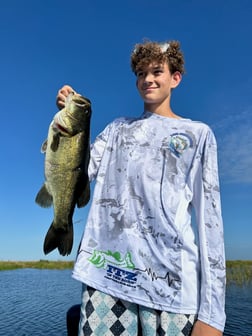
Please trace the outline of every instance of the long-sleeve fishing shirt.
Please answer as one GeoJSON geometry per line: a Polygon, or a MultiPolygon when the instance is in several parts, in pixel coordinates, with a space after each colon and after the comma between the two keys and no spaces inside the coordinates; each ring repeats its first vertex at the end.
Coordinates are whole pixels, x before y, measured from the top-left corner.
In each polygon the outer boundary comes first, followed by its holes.
{"type": "Polygon", "coordinates": [[[155,309],[184,314],[198,314],[198,319],[220,330],[224,330],[225,318],[224,306],[225,288],[225,260],[218,174],[216,141],[212,131],[207,125],[187,119],[177,119],[160,116],[146,111],[140,118],[120,118],[109,124],[92,145],[89,172],[90,180],[96,179],[94,194],[85,229],[78,253],[73,273],[74,278],[103,292],[122,299],[155,309]],[[194,208],[195,215],[191,216],[194,208]]]}

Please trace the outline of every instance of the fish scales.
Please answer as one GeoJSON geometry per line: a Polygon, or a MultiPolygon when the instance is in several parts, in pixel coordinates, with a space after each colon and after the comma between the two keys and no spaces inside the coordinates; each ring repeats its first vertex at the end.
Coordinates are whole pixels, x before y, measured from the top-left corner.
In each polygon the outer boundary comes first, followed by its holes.
{"type": "Polygon", "coordinates": [[[44,242],[44,253],[47,254],[57,248],[60,254],[64,256],[71,253],[73,242],[73,222],[72,220],[75,206],[82,207],[86,205],[90,198],[90,188],[88,176],[88,168],[90,153],[90,135],[91,105],[90,101],[86,98],[82,96],[73,94],[68,97],[65,107],[55,115],[53,120],[49,127],[47,139],[42,146],[42,151],[45,152],[45,182],[36,197],[36,203],[43,207],[49,207],[53,204],[54,214],[53,221],[46,235],[44,242]]]}

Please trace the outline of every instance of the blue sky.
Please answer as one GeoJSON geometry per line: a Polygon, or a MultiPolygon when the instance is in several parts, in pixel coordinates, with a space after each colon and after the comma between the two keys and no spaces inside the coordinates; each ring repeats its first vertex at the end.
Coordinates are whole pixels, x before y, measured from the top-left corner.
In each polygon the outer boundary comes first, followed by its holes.
{"type": "Polygon", "coordinates": [[[0,246],[0,260],[33,260],[44,259],[63,260],[74,259],[83,230],[89,206],[75,211],[74,218],[75,226],[74,247],[70,257],[61,257],[56,250],[45,257],[43,253],[43,240],[53,217],[52,209],[44,209],[35,204],[34,199],[44,180],[43,171],[44,158],[39,149],[46,137],[49,123],[56,112],[55,98],[58,90],[63,84],[71,84],[77,91],[92,99],[93,113],[91,131],[93,139],[113,119],[120,116],[136,116],[142,112],[142,102],[136,90],[134,77],[129,67],[129,58],[134,45],[146,38],[159,41],[174,39],[179,40],[185,55],[187,72],[178,88],[173,92],[172,107],[175,113],[185,117],[206,122],[214,130],[218,143],[220,176],[227,259],[252,259],[252,75],[252,46],[251,42],[252,26],[252,4],[250,0],[209,1],[187,0],[173,1],[165,0],[91,1],[41,0],[8,0],[0,3],[0,31],[1,53],[0,71],[1,111],[1,155],[0,174],[1,188],[0,199],[1,223],[0,246]]]}

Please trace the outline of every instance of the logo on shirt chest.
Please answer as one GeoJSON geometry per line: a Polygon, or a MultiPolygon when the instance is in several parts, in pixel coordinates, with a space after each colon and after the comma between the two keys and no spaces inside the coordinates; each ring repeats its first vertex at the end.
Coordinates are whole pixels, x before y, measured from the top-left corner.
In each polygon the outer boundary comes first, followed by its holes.
{"type": "Polygon", "coordinates": [[[128,251],[123,258],[119,252],[106,251],[94,250],[92,256],[88,259],[92,264],[98,268],[101,268],[106,270],[105,278],[129,287],[136,287],[137,279],[137,274],[127,269],[133,270],[135,266],[132,260],[131,254],[128,251]]]}
{"type": "Polygon", "coordinates": [[[188,148],[192,147],[193,143],[192,139],[185,133],[175,133],[171,135],[169,143],[169,147],[170,151],[174,154],[179,158],[188,148]]]}
{"type": "Polygon", "coordinates": [[[123,269],[121,269],[113,265],[107,265],[107,268],[105,278],[106,278],[121,284],[124,285],[131,287],[136,287],[137,278],[137,274],[123,269]]]}

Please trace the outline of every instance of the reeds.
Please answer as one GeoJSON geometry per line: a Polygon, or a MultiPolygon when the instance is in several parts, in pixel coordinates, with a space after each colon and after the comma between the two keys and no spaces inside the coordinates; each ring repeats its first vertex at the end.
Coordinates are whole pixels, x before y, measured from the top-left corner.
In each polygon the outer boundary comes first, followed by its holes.
{"type": "Polygon", "coordinates": [[[252,284],[252,260],[234,260],[232,261],[227,261],[226,265],[227,267],[227,284],[232,284],[241,285],[252,284]]]}
{"type": "MultiPolygon", "coordinates": [[[[252,260],[232,260],[226,262],[227,270],[227,285],[232,284],[241,285],[252,284],[252,260]]],[[[58,261],[40,260],[38,261],[0,261],[0,271],[18,269],[23,268],[46,269],[55,269],[59,270],[68,269],[73,269],[74,261],[58,261]]]]}
{"type": "Polygon", "coordinates": [[[69,269],[73,268],[74,261],[56,261],[40,260],[38,261],[0,261],[0,271],[7,270],[11,270],[23,268],[44,269],[59,269],[57,270],[69,269]]]}

